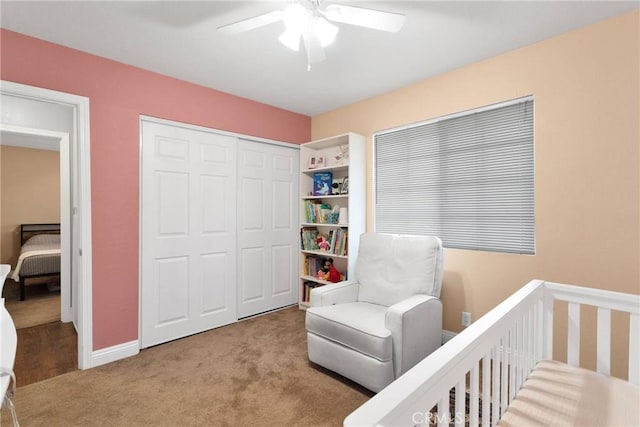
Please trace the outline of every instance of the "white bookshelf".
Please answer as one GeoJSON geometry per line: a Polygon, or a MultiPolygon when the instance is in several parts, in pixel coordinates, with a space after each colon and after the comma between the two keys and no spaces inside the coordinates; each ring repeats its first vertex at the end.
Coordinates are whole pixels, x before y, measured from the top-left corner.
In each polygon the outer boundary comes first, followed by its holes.
{"type": "Polygon", "coordinates": [[[332,283],[317,277],[315,272],[307,269],[309,258],[332,258],[334,266],[342,273],[347,275],[347,279],[352,278],[358,251],[359,237],[365,230],[365,179],[365,140],[363,136],[352,133],[345,134],[306,143],[300,146],[300,222],[301,236],[303,229],[317,229],[319,233],[329,236],[331,232],[341,228],[347,235],[346,254],[337,254],[308,247],[303,249],[301,243],[300,256],[299,306],[303,310],[309,306],[307,299],[307,283],[317,286],[331,285],[332,283]],[[347,208],[349,221],[343,224],[313,222],[308,218],[306,205],[308,202],[347,208]],[[348,176],[348,193],[340,193],[338,188],[332,188],[329,195],[314,195],[314,174],[330,172],[334,182],[340,183],[348,176]],[[321,166],[310,168],[310,157],[324,158],[321,166]],[[336,158],[341,152],[346,154],[342,160],[336,158]]]}

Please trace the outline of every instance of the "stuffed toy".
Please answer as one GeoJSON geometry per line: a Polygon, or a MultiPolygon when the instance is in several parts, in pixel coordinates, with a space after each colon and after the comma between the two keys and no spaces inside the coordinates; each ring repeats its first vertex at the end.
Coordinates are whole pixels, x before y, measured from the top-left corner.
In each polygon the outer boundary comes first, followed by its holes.
{"type": "Polygon", "coordinates": [[[334,267],[332,258],[325,259],[323,270],[325,272],[324,279],[331,282],[336,283],[341,281],[341,273],[334,267]]]}

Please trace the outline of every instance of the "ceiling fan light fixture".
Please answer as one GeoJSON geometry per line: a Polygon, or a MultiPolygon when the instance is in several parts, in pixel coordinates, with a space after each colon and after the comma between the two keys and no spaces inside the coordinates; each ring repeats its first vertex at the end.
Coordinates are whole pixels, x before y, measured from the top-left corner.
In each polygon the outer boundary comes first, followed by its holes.
{"type": "Polygon", "coordinates": [[[231,34],[247,31],[280,21],[285,25],[285,31],[277,38],[284,46],[296,52],[300,50],[300,45],[303,44],[307,55],[308,71],[312,63],[322,62],[326,57],[324,49],[335,41],[340,28],[334,23],[345,24],[390,32],[396,32],[400,30],[406,18],[404,14],[376,10],[359,7],[336,4],[330,4],[325,7],[320,5],[323,0],[287,0],[289,5],[282,10],[278,10],[218,27],[218,30],[231,34]]]}
{"type": "Polygon", "coordinates": [[[292,28],[291,29],[287,29],[279,36],[278,40],[285,46],[290,49],[294,51],[299,51],[300,43],[301,36],[302,34],[301,30],[292,28]]]}
{"type": "Polygon", "coordinates": [[[335,39],[340,28],[328,22],[324,17],[316,16],[313,19],[313,30],[318,38],[322,47],[325,47],[331,44],[335,39]]]}
{"type": "Polygon", "coordinates": [[[283,15],[283,19],[285,26],[286,30],[296,30],[301,33],[304,27],[306,27],[308,24],[310,16],[310,11],[302,5],[295,3],[296,4],[291,4],[284,10],[283,15]]]}

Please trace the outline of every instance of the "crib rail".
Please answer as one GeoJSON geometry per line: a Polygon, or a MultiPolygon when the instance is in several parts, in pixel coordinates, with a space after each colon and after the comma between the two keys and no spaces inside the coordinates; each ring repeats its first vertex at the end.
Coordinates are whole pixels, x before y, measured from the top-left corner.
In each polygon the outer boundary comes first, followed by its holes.
{"type": "MultiPolygon", "coordinates": [[[[611,311],[617,311],[629,313],[630,317],[629,332],[629,350],[628,381],[636,385],[640,385],[640,373],[638,365],[640,358],[640,296],[622,293],[555,283],[544,282],[545,291],[549,299],[566,301],[568,305],[567,350],[567,363],[572,366],[579,366],[580,360],[580,311],[581,305],[597,306],[596,372],[610,376],[611,360],[611,311]]],[[[553,311],[549,304],[546,312],[545,335],[546,339],[544,359],[552,359],[553,329],[553,311]]]]}
{"type": "Polygon", "coordinates": [[[449,425],[453,422],[456,426],[473,425],[492,426],[497,423],[538,361],[552,358],[553,346],[553,305],[555,300],[568,301],[567,361],[575,366],[579,365],[580,304],[598,306],[597,371],[608,374],[610,369],[611,309],[630,313],[629,380],[638,384],[638,343],[640,304],[640,296],[578,287],[537,280],[530,282],[387,387],[347,417],[344,426],[396,426],[449,425]]]}

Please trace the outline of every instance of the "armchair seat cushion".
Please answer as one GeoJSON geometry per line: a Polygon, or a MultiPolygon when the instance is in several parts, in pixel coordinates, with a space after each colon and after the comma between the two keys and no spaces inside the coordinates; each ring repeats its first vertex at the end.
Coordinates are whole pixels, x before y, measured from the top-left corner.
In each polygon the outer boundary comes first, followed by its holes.
{"type": "Polygon", "coordinates": [[[355,302],[342,304],[308,308],[306,315],[306,327],[307,331],[371,357],[383,362],[392,360],[392,338],[391,333],[385,326],[385,315],[387,307],[364,302],[355,302]]]}

